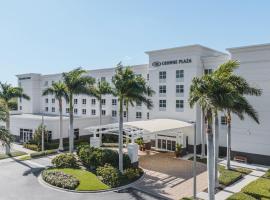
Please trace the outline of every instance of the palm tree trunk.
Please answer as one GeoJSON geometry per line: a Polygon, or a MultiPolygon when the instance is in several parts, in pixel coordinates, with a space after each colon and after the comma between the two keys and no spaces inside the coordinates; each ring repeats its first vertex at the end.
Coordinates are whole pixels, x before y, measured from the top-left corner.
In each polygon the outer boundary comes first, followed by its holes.
{"type": "Polygon", "coordinates": [[[228,127],[227,134],[227,160],[226,169],[230,169],[231,168],[230,164],[231,156],[231,116],[230,112],[228,112],[227,121],[227,129],[228,127]]]}
{"type": "Polygon", "coordinates": [[[213,139],[212,128],[211,124],[208,124],[207,143],[207,160],[208,178],[208,198],[209,200],[213,200],[215,199],[215,195],[214,188],[215,190],[214,173],[214,150],[213,139]]]}
{"type": "Polygon", "coordinates": [[[126,103],[126,119],[127,123],[129,119],[128,120],[129,114],[128,115],[129,112],[129,107],[128,109],[129,106],[127,101],[126,103]]]}
{"type": "Polygon", "coordinates": [[[99,125],[103,124],[102,123],[102,107],[101,98],[100,96],[99,103],[99,125]]]}
{"type": "Polygon", "coordinates": [[[63,145],[63,120],[62,105],[62,99],[59,99],[59,107],[60,121],[60,125],[59,140],[59,150],[62,151],[64,150],[63,145]]]}
{"type": "Polygon", "coordinates": [[[218,177],[218,166],[219,150],[219,122],[218,113],[215,113],[214,124],[215,124],[214,129],[214,165],[215,181],[215,188],[217,188],[219,184],[218,177]]]}
{"type": "Polygon", "coordinates": [[[203,159],[205,156],[205,113],[203,108],[201,111],[201,146],[202,144],[201,151],[201,155],[203,159]]]}
{"type": "MultiPolygon", "coordinates": [[[[6,128],[10,134],[10,115],[8,107],[7,109],[7,113],[6,116],[7,114],[6,119],[6,128]]],[[[6,144],[5,147],[5,153],[6,155],[10,154],[10,146],[6,144]]]]}
{"type": "Polygon", "coordinates": [[[69,104],[70,112],[70,117],[69,121],[70,119],[69,135],[69,149],[70,153],[73,153],[74,149],[74,132],[73,123],[74,119],[73,112],[73,96],[71,93],[70,98],[69,104]]]}
{"type": "Polygon", "coordinates": [[[124,99],[120,98],[120,102],[119,115],[119,170],[122,174],[123,172],[123,154],[122,150],[123,146],[123,100],[124,99]]]}

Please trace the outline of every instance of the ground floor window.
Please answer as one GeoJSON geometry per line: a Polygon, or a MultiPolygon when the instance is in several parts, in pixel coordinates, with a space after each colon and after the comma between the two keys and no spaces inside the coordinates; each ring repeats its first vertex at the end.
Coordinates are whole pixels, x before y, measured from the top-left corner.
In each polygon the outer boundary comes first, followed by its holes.
{"type": "Polygon", "coordinates": [[[32,140],[33,136],[33,130],[31,129],[20,129],[20,142],[29,142],[27,141],[32,140]]]}
{"type": "MultiPolygon", "coordinates": [[[[176,147],[176,141],[172,140],[162,139],[158,139],[158,144],[157,148],[162,150],[175,151],[176,147]]],[[[152,140],[151,143],[152,145],[152,140]]],[[[152,146],[154,147],[153,144],[152,146]]]]}
{"type": "Polygon", "coordinates": [[[74,129],[74,139],[77,140],[79,139],[79,129],[74,129]]]}

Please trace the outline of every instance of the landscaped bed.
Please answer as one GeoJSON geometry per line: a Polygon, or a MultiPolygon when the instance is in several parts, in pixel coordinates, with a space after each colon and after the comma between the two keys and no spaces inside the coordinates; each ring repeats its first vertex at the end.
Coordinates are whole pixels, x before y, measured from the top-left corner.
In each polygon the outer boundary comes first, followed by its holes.
{"type": "Polygon", "coordinates": [[[3,159],[14,157],[16,157],[21,156],[27,154],[25,152],[19,151],[14,151],[9,154],[8,155],[4,154],[0,154],[0,160],[3,159]]]}

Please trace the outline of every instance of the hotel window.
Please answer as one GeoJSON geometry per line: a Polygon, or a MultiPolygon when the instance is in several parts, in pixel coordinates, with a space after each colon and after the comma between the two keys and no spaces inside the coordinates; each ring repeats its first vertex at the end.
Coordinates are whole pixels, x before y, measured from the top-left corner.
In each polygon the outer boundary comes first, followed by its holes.
{"type": "Polygon", "coordinates": [[[52,98],[52,102],[54,105],[55,101],[55,98],[52,98]]]}
{"type": "Polygon", "coordinates": [[[149,82],[149,74],[147,74],[147,79],[149,82]]]}
{"type": "Polygon", "coordinates": [[[151,118],[150,117],[150,115],[148,111],[147,113],[147,119],[151,118]]]}
{"type": "Polygon", "coordinates": [[[141,107],[142,106],[142,102],[140,101],[136,101],[136,105],[137,107],[141,107]]]}
{"type": "Polygon", "coordinates": [[[184,78],[184,70],[176,70],[176,77],[177,79],[182,78],[184,78]]]}
{"type": "Polygon", "coordinates": [[[176,100],[176,109],[183,109],[184,107],[184,101],[182,100],[176,100]]]}
{"type": "Polygon", "coordinates": [[[123,113],[123,117],[126,118],[127,116],[127,112],[125,110],[123,113]]]}
{"type": "Polygon", "coordinates": [[[117,105],[117,99],[112,99],[112,105],[115,106],[117,105]]]}
{"type": "Polygon", "coordinates": [[[106,77],[101,77],[101,82],[105,82],[106,81],[106,77]]]}
{"type": "Polygon", "coordinates": [[[166,85],[160,85],[159,88],[159,93],[162,94],[166,94],[166,85]]]}
{"type": "Polygon", "coordinates": [[[78,113],[78,109],[76,107],[74,110],[74,114],[77,114],[78,113]]]}
{"type": "Polygon", "coordinates": [[[48,103],[49,101],[47,97],[45,100],[45,103],[48,103]]]}
{"type": "Polygon", "coordinates": [[[91,99],[91,104],[94,105],[96,104],[96,99],[91,99]]]}
{"type": "Polygon", "coordinates": [[[20,106],[20,110],[22,110],[22,106],[20,106]]]}
{"type": "Polygon", "coordinates": [[[44,84],[44,86],[48,86],[48,81],[45,81],[44,84]]]}
{"type": "Polygon", "coordinates": [[[205,69],[204,72],[205,75],[210,74],[212,74],[213,70],[214,69],[205,69]]]}
{"type": "Polygon", "coordinates": [[[184,93],[184,85],[176,85],[176,92],[177,94],[184,93]]]}
{"type": "Polygon", "coordinates": [[[159,100],[159,107],[162,108],[166,108],[166,100],[159,100]]]}
{"type": "Polygon", "coordinates": [[[49,108],[47,107],[45,107],[45,112],[48,112],[49,110],[49,108]]]}
{"type": "Polygon", "coordinates": [[[136,117],[137,119],[141,119],[142,117],[142,113],[140,112],[136,112],[136,117]]]}
{"type": "Polygon", "coordinates": [[[226,116],[221,116],[221,125],[227,125],[227,121],[226,116]]]}
{"type": "Polygon", "coordinates": [[[116,117],[117,115],[117,111],[116,110],[112,110],[112,117],[116,117]]]}
{"type": "Polygon", "coordinates": [[[86,109],[82,109],[82,114],[85,115],[86,115],[86,109]]]}
{"type": "Polygon", "coordinates": [[[163,79],[162,80],[166,79],[166,71],[160,71],[159,74],[159,79],[163,79]]]}
{"type": "Polygon", "coordinates": [[[66,113],[69,113],[69,108],[66,108],[66,113]]]}
{"type": "Polygon", "coordinates": [[[91,115],[96,115],[96,110],[94,109],[91,110],[91,115]]]}
{"type": "Polygon", "coordinates": [[[101,103],[102,105],[106,105],[106,99],[101,99],[101,103]]]}
{"type": "Polygon", "coordinates": [[[77,140],[79,139],[79,129],[74,129],[74,139],[77,140]]]}
{"type": "Polygon", "coordinates": [[[82,104],[86,105],[84,104],[86,104],[86,99],[82,99],[82,104]]]}
{"type": "Polygon", "coordinates": [[[102,115],[106,115],[106,110],[102,110],[102,115]]]}
{"type": "Polygon", "coordinates": [[[74,104],[78,104],[78,99],[74,99],[74,104]]]}
{"type": "Polygon", "coordinates": [[[52,112],[55,112],[55,107],[52,107],[52,112]]]}

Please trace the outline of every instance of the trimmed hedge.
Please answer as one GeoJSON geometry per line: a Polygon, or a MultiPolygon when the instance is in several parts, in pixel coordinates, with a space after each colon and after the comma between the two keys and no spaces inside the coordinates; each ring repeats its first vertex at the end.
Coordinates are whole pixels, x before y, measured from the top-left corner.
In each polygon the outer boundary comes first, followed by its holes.
{"type": "MultiPolygon", "coordinates": [[[[109,164],[114,167],[118,168],[118,164],[119,156],[117,151],[115,151],[108,149],[95,148],[84,145],[79,147],[77,153],[80,159],[84,165],[85,166],[89,169],[95,169],[99,167],[106,165],[104,164],[109,164]]],[[[123,163],[124,169],[130,168],[131,166],[131,161],[128,155],[124,154],[123,157],[123,163]]]]}
{"type": "Polygon", "coordinates": [[[41,148],[37,147],[39,146],[35,144],[31,144],[25,143],[24,142],[23,147],[34,151],[41,151],[41,148]]]}
{"type": "Polygon", "coordinates": [[[242,188],[241,192],[245,192],[244,193],[249,195],[257,199],[270,199],[270,179],[266,178],[260,178],[252,182],[243,188],[242,188]]]}
{"type": "Polygon", "coordinates": [[[42,176],[43,180],[52,185],[58,187],[73,190],[77,189],[76,188],[79,184],[80,183],[78,179],[71,175],[69,175],[59,171],[48,170],[44,170],[42,173],[42,176]]]}
{"type": "Polygon", "coordinates": [[[248,195],[244,193],[239,192],[241,193],[236,193],[229,197],[227,200],[257,200],[251,196],[248,195]]]}
{"type": "Polygon", "coordinates": [[[129,181],[133,181],[137,179],[141,176],[143,172],[142,169],[138,168],[129,168],[125,170],[124,171],[123,176],[127,178],[129,181]]]}
{"type": "Polygon", "coordinates": [[[47,151],[35,152],[30,154],[31,159],[32,158],[36,158],[48,155],[53,154],[55,154],[59,151],[55,150],[45,150],[47,151]]]}
{"type": "Polygon", "coordinates": [[[120,185],[121,175],[118,169],[106,163],[104,167],[98,167],[96,171],[97,175],[101,177],[102,182],[111,187],[116,187],[120,185]]]}
{"type": "Polygon", "coordinates": [[[77,168],[79,167],[76,159],[74,155],[69,153],[65,153],[67,154],[62,154],[58,155],[54,158],[52,160],[52,164],[55,166],[53,167],[60,168],[77,168]]]}
{"type": "Polygon", "coordinates": [[[243,174],[235,170],[228,170],[224,168],[226,167],[222,166],[219,166],[219,170],[220,174],[219,179],[219,183],[225,186],[228,186],[235,182],[239,180],[243,177],[243,174]]]}

